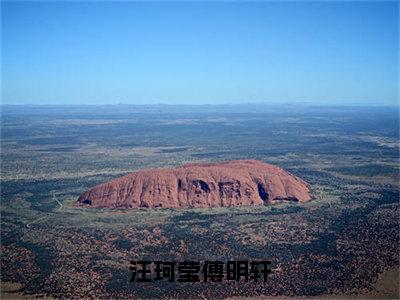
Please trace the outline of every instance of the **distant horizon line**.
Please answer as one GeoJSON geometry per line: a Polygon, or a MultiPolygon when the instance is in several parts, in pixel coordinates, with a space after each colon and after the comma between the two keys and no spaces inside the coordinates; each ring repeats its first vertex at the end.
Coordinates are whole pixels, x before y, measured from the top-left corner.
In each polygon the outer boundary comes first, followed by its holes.
{"type": "Polygon", "coordinates": [[[41,104],[37,103],[0,103],[0,107],[7,106],[25,106],[58,107],[67,106],[69,107],[96,106],[153,106],[151,107],[160,106],[220,106],[241,106],[245,105],[258,106],[285,106],[289,105],[308,106],[321,106],[356,107],[399,107],[400,103],[388,103],[362,102],[341,103],[343,102],[335,103],[328,103],[300,101],[298,102],[285,102],[281,103],[275,102],[248,102],[234,103],[230,102],[222,103],[155,103],[86,103],[79,104],[63,103],[50,104],[46,103],[41,104]]]}

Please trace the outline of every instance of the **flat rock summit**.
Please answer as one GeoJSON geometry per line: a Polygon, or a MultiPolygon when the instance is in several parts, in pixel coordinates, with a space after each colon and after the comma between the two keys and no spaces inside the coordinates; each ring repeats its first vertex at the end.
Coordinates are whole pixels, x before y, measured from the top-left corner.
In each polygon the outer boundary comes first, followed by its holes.
{"type": "Polygon", "coordinates": [[[255,160],[235,160],[226,162],[199,164],[189,164],[175,169],[146,169],[137,171],[103,184],[98,185],[82,194],[78,200],[78,205],[93,207],[122,208],[194,208],[265,205],[283,201],[306,202],[310,200],[309,190],[306,182],[277,166],[255,160]]]}

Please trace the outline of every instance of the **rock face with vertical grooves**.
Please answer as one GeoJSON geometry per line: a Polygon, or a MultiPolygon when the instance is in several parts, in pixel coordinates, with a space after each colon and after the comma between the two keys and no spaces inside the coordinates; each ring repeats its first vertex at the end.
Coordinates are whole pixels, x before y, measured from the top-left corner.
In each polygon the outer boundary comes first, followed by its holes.
{"type": "Polygon", "coordinates": [[[90,207],[125,208],[195,208],[264,205],[285,201],[306,202],[310,200],[309,190],[306,182],[279,167],[256,160],[237,160],[206,164],[190,164],[174,169],[150,169],[140,170],[106,183],[98,185],[82,194],[78,200],[78,205],[90,207]]]}

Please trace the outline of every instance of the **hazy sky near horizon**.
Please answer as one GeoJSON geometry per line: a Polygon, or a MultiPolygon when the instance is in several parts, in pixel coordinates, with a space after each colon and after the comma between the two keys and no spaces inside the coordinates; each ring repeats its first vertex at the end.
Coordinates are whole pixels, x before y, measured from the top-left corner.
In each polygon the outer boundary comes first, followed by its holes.
{"type": "Polygon", "coordinates": [[[120,103],[143,104],[161,103],[172,104],[211,104],[255,102],[279,103],[306,102],[329,104],[398,104],[398,20],[399,2],[155,2],[7,2],[1,1],[2,25],[2,104],[109,104],[120,103]]]}

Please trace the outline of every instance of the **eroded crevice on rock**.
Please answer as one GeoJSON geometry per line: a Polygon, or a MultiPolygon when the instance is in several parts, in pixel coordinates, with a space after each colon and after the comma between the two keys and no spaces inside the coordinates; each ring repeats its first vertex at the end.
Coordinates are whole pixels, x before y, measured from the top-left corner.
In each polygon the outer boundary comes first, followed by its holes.
{"type": "Polygon", "coordinates": [[[91,205],[92,203],[93,202],[89,199],[85,199],[82,203],[82,204],[87,205],[91,205]]]}
{"type": "Polygon", "coordinates": [[[257,186],[259,197],[264,201],[262,202],[267,203],[269,198],[269,196],[268,192],[267,192],[264,184],[262,183],[258,183],[257,186]]]}
{"type": "Polygon", "coordinates": [[[207,183],[202,180],[193,180],[192,183],[195,187],[197,189],[199,189],[204,192],[209,193],[210,191],[210,189],[207,183]]]}
{"type": "Polygon", "coordinates": [[[182,191],[183,186],[182,185],[182,179],[179,178],[177,182],[178,190],[178,192],[182,191]]]}

